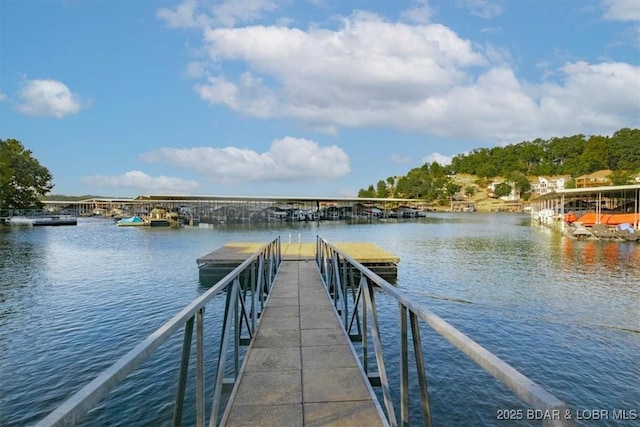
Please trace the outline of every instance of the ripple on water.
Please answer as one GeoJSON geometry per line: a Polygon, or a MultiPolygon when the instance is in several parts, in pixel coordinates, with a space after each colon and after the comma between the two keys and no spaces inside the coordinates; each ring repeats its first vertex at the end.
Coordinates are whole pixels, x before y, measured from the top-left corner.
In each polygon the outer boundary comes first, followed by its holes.
{"type": "MultiPolygon", "coordinates": [[[[81,220],[77,227],[15,229],[0,226],[0,425],[32,425],[150,334],[205,290],[199,283],[195,259],[230,241],[268,241],[278,235],[287,240],[313,242],[318,234],[332,241],[371,241],[401,257],[397,287],[576,409],[634,409],[638,401],[640,333],[640,315],[636,305],[640,297],[640,245],[571,241],[528,224],[528,218],[515,215],[436,214],[416,221],[387,221],[375,224],[314,223],[171,230],[119,229],[111,221],[81,220]]],[[[423,324],[422,331],[435,425],[495,425],[497,409],[524,407],[507,389],[423,324]]],[[[181,339],[180,332],[82,421],[83,425],[115,425],[126,419],[130,425],[164,425],[170,420],[181,339]]],[[[379,297],[385,351],[393,384],[398,385],[398,323],[396,302],[379,297]]],[[[214,350],[221,312],[219,299],[206,311],[207,341],[214,350]]],[[[189,383],[188,408],[193,407],[193,382],[189,383]]],[[[192,415],[185,414],[185,425],[193,424],[192,415]]],[[[212,363],[216,356],[213,349],[206,359],[212,363]]],[[[411,419],[419,417],[414,406],[411,419]]],[[[412,395],[419,393],[413,384],[412,395]]]]}

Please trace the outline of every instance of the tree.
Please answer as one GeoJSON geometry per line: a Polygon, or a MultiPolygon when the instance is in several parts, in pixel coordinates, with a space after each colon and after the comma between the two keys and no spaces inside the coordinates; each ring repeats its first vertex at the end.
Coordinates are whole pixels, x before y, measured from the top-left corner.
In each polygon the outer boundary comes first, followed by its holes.
{"type": "Polygon", "coordinates": [[[358,193],[358,197],[361,198],[375,198],[376,196],[376,192],[372,184],[366,190],[364,189],[360,189],[358,193]]]}
{"type": "Polygon", "coordinates": [[[625,185],[634,183],[634,175],[627,171],[621,170],[616,170],[611,173],[608,177],[612,185],[625,185]]]}
{"type": "Polygon", "coordinates": [[[477,190],[478,189],[474,186],[470,185],[470,186],[465,187],[464,191],[467,198],[470,198],[476,194],[477,190]]]}
{"type": "Polygon", "coordinates": [[[376,197],[381,198],[387,198],[389,195],[388,189],[386,184],[383,180],[379,180],[376,187],[376,197]]]}
{"type": "Polygon", "coordinates": [[[510,195],[512,190],[512,188],[509,184],[505,183],[500,183],[495,186],[494,193],[497,197],[505,197],[510,195]]]}
{"type": "Polygon", "coordinates": [[[33,208],[42,206],[39,198],[53,188],[52,176],[49,170],[43,166],[32,156],[32,152],[24,147],[20,141],[14,139],[0,140],[0,208],[33,208]]]}

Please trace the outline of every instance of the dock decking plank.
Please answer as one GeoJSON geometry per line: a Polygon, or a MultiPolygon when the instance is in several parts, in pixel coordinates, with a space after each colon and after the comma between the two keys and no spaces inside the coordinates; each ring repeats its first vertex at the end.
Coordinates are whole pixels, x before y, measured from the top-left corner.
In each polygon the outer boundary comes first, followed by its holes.
{"type": "MultiPolygon", "coordinates": [[[[389,263],[396,264],[400,261],[398,257],[374,244],[369,242],[349,242],[347,243],[334,243],[338,248],[357,261],[363,263],[389,263]]],[[[215,263],[225,263],[234,262],[241,263],[265,244],[260,243],[244,242],[231,242],[216,250],[202,257],[197,259],[198,264],[215,263]]],[[[313,260],[315,256],[316,247],[315,243],[282,243],[281,248],[283,260],[298,259],[304,259],[313,260]]]]}
{"type": "Polygon", "coordinates": [[[290,426],[382,426],[386,424],[353,354],[323,285],[317,266],[311,261],[283,261],[260,322],[256,336],[247,353],[241,374],[231,397],[231,401],[223,419],[223,426],[263,426],[267,425],[290,426]]]}

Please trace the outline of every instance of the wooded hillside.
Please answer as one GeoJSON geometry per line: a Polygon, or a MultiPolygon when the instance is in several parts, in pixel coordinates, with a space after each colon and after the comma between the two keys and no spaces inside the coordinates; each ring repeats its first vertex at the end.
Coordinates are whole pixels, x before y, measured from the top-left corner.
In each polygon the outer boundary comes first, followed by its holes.
{"type": "Polygon", "coordinates": [[[444,202],[461,191],[470,196],[478,188],[462,188],[451,179],[451,175],[460,174],[476,175],[479,182],[486,183],[494,177],[503,177],[521,190],[526,192],[529,185],[529,177],[559,175],[569,175],[574,178],[605,169],[614,171],[615,184],[623,184],[636,174],[640,173],[640,129],[623,128],[609,137],[594,135],[590,136],[578,135],[545,140],[538,139],[500,147],[474,149],[469,153],[454,156],[450,165],[441,165],[436,162],[412,169],[404,176],[387,178],[359,191],[358,197],[388,197],[419,198],[429,201],[440,200],[444,202]]]}

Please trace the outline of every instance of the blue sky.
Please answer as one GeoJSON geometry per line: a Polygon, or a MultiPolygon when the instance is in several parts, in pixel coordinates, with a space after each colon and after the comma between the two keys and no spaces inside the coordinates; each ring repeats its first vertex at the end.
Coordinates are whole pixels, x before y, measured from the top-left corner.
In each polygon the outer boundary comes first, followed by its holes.
{"type": "Polygon", "coordinates": [[[576,134],[611,134],[622,127],[640,128],[640,2],[633,0],[419,0],[215,0],[58,1],[0,0],[0,139],[17,138],[54,174],[54,194],[130,196],[141,194],[174,194],[308,196],[355,196],[358,190],[434,160],[446,165],[452,156],[477,148],[576,134]]]}

